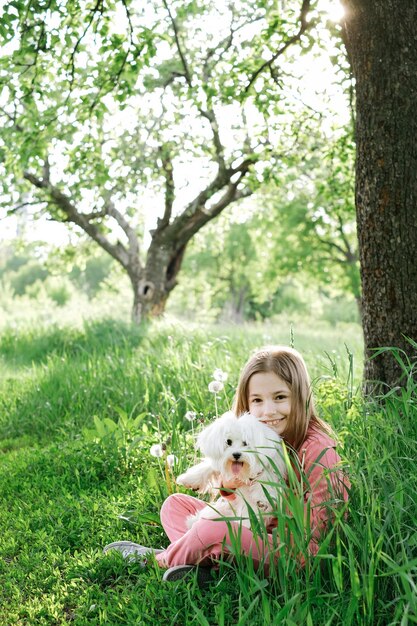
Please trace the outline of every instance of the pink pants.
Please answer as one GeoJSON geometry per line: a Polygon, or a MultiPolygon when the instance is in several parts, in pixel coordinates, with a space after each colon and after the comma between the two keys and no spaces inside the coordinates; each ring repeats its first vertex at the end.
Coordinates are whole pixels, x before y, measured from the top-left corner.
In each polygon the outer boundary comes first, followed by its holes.
{"type": "Polygon", "coordinates": [[[227,523],[223,521],[201,519],[194,523],[190,530],[186,527],[186,521],[187,517],[194,514],[206,506],[206,503],[185,494],[175,494],[168,497],[162,505],[160,516],[163,527],[171,543],[164,551],[155,557],[161,567],[166,568],[185,564],[194,565],[198,564],[209,565],[230,553],[232,544],[237,542],[231,540],[229,532],[238,535],[242,554],[251,555],[256,567],[264,558],[264,563],[267,567],[269,558],[268,547],[247,528],[235,522],[227,523]]]}

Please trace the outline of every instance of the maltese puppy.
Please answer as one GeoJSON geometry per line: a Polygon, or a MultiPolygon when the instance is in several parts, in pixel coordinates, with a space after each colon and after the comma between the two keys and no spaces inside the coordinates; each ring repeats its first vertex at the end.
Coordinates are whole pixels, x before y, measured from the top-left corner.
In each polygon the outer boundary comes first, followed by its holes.
{"type": "Polygon", "coordinates": [[[286,472],[282,451],[281,437],[270,428],[248,413],[237,418],[232,412],[228,412],[213,422],[198,435],[197,446],[205,457],[203,461],[187,470],[177,478],[176,483],[204,494],[220,488],[222,479],[227,482],[238,478],[242,484],[234,491],[235,498],[221,497],[194,515],[189,516],[186,523],[189,529],[199,518],[216,519],[225,517],[241,519],[244,526],[250,527],[249,509],[262,512],[266,526],[272,518],[264,515],[272,510],[271,501],[277,497],[277,488],[286,472]]]}

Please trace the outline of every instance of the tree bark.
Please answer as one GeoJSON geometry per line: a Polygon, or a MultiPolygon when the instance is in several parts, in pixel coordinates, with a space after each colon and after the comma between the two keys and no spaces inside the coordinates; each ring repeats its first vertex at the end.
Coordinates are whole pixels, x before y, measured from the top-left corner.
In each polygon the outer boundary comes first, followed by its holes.
{"type": "Polygon", "coordinates": [[[417,340],[417,56],[417,0],[342,0],[345,9],[344,38],[356,82],[356,133],[357,151],[356,174],[356,204],[362,290],[362,314],[365,349],[365,389],[370,390],[374,381],[390,387],[404,384],[405,378],[392,352],[386,351],[374,358],[375,348],[392,347],[403,351],[411,361],[416,357],[415,350],[406,338],[417,340]]]}
{"type": "Polygon", "coordinates": [[[171,292],[177,284],[177,276],[180,270],[186,246],[176,247],[174,242],[167,244],[160,243],[158,237],[153,239],[147,254],[146,265],[139,272],[135,272],[129,275],[133,291],[132,322],[138,323],[151,317],[158,317],[164,313],[168,298],[171,292]]]}

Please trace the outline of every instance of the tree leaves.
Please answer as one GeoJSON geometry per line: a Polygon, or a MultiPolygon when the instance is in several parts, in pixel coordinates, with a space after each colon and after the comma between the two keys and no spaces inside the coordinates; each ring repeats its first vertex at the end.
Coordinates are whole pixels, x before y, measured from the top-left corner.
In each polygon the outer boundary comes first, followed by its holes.
{"type": "MultiPolygon", "coordinates": [[[[248,196],[268,181],[278,180],[282,169],[288,168],[302,139],[317,122],[317,115],[304,116],[304,127],[297,126],[300,117],[298,104],[285,96],[291,52],[310,45],[306,35],[316,19],[315,3],[305,0],[272,8],[263,0],[248,0],[237,5],[191,0],[154,0],[143,5],[127,0],[84,2],[79,0],[11,2],[4,25],[6,39],[13,25],[15,36],[7,53],[0,62],[0,82],[6,87],[2,114],[6,122],[0,130],[0,149],[4,154],[3,190],[9,204],[13,196],[30,193],[30,201],[36,200],[55,219],[70,219],[95,235],[95,240],[115,251],[114,238],[122,237],[121,250],[143,222],[141,207],[155,204],[166,233],[168,225],[182,255],[191,235],[235,200],[248,196]],[[170,175],[165,158],[160,156],[169,153],[170,175]]],[[[176,249],[171,258],[179,258],[176,249]]]]}

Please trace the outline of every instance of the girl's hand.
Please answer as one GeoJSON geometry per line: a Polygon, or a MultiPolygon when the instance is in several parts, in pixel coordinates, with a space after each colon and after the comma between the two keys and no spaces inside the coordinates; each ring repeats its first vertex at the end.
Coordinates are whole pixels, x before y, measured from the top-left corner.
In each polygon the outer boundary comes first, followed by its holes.
{"type": "Polygon", "coordinates": [[[233,490],[243,486],[245,483],[237,477],[229,480],[222,479],[222,487],[227,490],[228,489],[233,490]]]}

